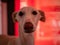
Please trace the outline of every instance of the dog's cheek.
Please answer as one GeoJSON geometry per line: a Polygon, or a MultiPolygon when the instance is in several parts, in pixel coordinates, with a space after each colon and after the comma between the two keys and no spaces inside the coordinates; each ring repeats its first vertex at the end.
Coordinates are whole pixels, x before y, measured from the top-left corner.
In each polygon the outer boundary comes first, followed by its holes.
{"type": "Polygon", "coordinates": [[[16,20],[16,22],[21,22],[21,19],[19,15],[17,14],[15,18],[16,20]]]}

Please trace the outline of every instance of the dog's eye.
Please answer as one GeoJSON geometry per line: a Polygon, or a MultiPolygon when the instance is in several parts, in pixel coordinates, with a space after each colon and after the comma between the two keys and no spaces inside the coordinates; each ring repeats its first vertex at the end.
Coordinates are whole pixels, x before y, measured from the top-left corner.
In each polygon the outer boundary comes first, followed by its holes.
{"type": "Polygon", "coordinates": [[[20,11],[19,14],[19,16],[23,16],[24,14],[24,12],[20,11]]]}
{"type": "Polygon", "coordinates": [[[33,15],[37,15],[37,12],[35,11],[32,12],[33,15]]]}

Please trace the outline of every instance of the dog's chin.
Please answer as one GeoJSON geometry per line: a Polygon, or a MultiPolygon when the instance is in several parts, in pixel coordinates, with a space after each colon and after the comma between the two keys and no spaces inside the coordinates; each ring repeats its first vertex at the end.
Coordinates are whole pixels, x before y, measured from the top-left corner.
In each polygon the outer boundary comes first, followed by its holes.
{"type": "Polygon", "coordinates": [[[34,28],[32,23],[30,22],[26,22],[24,25],[24,32],[26,33],[30,33],[34,32],[34,28]]]}

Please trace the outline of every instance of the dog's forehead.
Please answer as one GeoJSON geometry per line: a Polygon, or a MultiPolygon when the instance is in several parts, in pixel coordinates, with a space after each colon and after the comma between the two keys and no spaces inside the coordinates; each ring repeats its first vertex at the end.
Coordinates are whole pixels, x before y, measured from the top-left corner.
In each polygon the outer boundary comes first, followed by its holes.
{"type": "Polygon", "coordinates": [[[24,7],[19,10],[21,11],[31,11],[36,10],[34,8],[30,7],[24,7]]]}

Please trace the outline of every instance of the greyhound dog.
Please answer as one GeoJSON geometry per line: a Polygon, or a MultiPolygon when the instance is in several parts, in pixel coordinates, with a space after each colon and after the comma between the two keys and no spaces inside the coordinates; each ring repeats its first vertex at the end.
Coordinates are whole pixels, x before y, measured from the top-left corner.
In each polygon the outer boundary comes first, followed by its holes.
{"type": "Polygon", "coordinates": [[[45,15],[43,11],[34,9],[35,8],[29,7],[25,7],[21,8],[18,12],[15,12],[12,14],[13,22],[18,22],[19,24],[19,31],[18,29],[19,33],[19,37],[16,39],[11,39],[8,43],[8,45],[30,45],[34,45],[34,33],[36,29],[38,21],[41,20],[39,21],[45,22],[46,18],[45,20],[45,15]],[[11,40],[12,40],[12,41],[11,42],[11,40]],[[15,43],[16,44],[14,44],[14,43],[15,43]]]}

